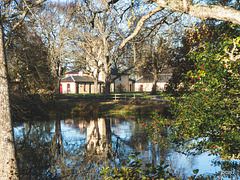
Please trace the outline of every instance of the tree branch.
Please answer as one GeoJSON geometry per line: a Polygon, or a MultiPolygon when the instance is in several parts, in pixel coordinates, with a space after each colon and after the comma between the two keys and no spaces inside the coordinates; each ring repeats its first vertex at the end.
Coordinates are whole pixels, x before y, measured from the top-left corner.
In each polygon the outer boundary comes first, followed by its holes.
{"type": "Polygon", "coordinates": [[[120,49],[124,47],[122,46],[125,46],[127,42],[134,38],[139,32],[142,27],[145,20],[150,18],[152,15],[161,10],[164,8],[166,8],[170,10],[185,13],[199,18],[206,19],[214,19],[222,21],[229,21],[240,25],[240,11],[233,8],[227,6],[211,5],[205,5],[195,4],[190,1],[184,0],[146,0],[146,2],[151,3],[155,3],[159,6],[157,8],[153,9],[150,13],[146,15],[141,18],[132,34],[125,39],[123,41],[119,48],[120,49]]]}
{"type": "Polygon", "coordinates": [[[130,70],[136,66],[132,66],[124,70],[120,73],[116,74],[116,77],[111,78],[111,82],[113,82],[118,78],[123,75],[130,70]]]}
{"type": "MultiPolygon", "coordinates": [[[[32,8],[37,6],[42,3],[46,1],[47,0],[39,0],[35,2],[35,3],[28,6],[26,2],[24,1],[27,7],[25,11],[19,11],[22,13],[17,13],[13,14],[17,16],[20,15],[21,15],[21,16],[20,20],[15,23],[8,33],[9,34],[11,34],[23,21],[28,13],[31,9],[32,8]]],[[[10,38],[6,41],[5,46],[7,46],[9,44],[10,40],[10,38]]],[[[0,18],[6,18],[6,16],[4,15],[1,17],[0,18]]],[[[15,16],[11,16],[12,19],[15,16]]]]}
{"type": "Polygon", "coordinates": [[[148,19],[157,12],[161,11],[163,8],[158,6],[146,15],[141,18],[138,23],[133,33],[125,39],[123,41],[119,48],[120,49],[122,49],[126,44],[126,43],[135,37],[141,29],[145,21],[148,19]]]}
{"type": "Polygon", "coordinates": [[[159,7],[166,8],[171,10],[180,12],[184,12],[192,16],[198,17],[199,18],[210,19],[214,19],[224,21],[229,21],[233,23],[240,24],[240,11],[233,8],[227,6],[211,5],[205,5],[195,4],[191,2],[185,0],[181,1],[171,0],[155,0],[159,7]]]}
{"type": "Polygon", "coordinates": [[[236,48],[237,48],[236,45],[235,39],[233,39],[233,47],[231,51],[232,52],[228,52],[227,48],[226,50],[225,48],[225,53],[229,55],[230,62],[231,61],[235,61],[239,59],[240,59],[240,55],[234,55],[236,48]]]}

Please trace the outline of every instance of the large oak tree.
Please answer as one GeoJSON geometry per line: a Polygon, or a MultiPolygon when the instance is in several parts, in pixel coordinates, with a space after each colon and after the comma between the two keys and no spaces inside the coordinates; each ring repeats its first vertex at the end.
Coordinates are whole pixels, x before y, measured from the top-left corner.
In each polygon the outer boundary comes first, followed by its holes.
{"type": "Polygon", "coordinates": [[[110,89],[111,83],[120,76],[120,75],[128,70],[124,63],[123,56],[124,51],[120,51],[117,49],[121,41],[120,40],[118,32],[119,32],[118,25],[121,21],[116,14],[112,14],[108,6],[110,4],[102,3],[98,4],[91,2],[79,1],[76,7],[77,11],[73,14],[74,20],[74,24],[77,29],[73,34],[72,41],[74,41],[78,50],[77,54],[84,52],[85,56],[85,61],[79,62],[79,65],[86,68],[87,72],[88,70],[94,78],[95,89],[94,93],[99,93],[98,87],[98,83],[99,77],[105,82],[105,86],[104,90],[105,94],[110,94],[110,89]],[[113,69],[118,76],[112,76],[113,69]]]}
{"type": "Polygon", "coordinates": [[[14,30],[19,26],[30,11],[30,10],[46,0],[28,1],[29,2],[18,0],[20,1],[2,0],[0,3],[0,80],[0,110],[1,108],[0,115],[0,144],[1,148],[0,149],[0,179],[4,180],[7,179],[18,179],[17,172],[17,164],[15,156],[14,139],[11,118],[10,114],[9,95],[8,85],[7,68],[5,52],[4,33],[10,34],[14,30]],[[12,21],[10,27],[3,26],[6,20],[12,21]],[[4,28],[6,28],[4,32],[4,28]]]}

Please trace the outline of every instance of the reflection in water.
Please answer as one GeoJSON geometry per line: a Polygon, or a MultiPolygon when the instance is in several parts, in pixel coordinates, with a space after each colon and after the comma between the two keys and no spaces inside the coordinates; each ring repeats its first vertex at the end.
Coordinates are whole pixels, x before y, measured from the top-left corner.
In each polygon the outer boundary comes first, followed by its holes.
{"type": "MultiPolygon", "coordinates": [[[[216,159],[215,163],[221,159],[204,154],[197,156],[187,157],[176,152],[177,148],[173,149],[169,149],[162,146],[156,145],[148,141],[146,133],[141,131],[139,126],[134,120],[130,120],[111,118],[97,118],[99,119],[81,120],[66,119],[61,121],[59,120],[48,122],[32,122],[19,124],[14,128],[18,158],[20,166],[20,173],[21,179],[96,179],[100,178],[99,173],[101,170],[102,166],[119,167],[125,164],[129,155],[134,152],[141,152],[141,157],[145,163],[159,164],[163,160],[170,165],[169,168],[176,176],[192,175],[192,169],[200,169],[200,173],[214,173],[221,170],[219,166],[211,166],[211,162],[216,159]]],[[[163,136],[161,142],[167,143],[163,136]]],[[[225,170],[226,166],[221,168],[225,170]]]]}
{"type": "Polygon", "coordinates": [[[88,126],[87,127],[87,154],[91,156],[97,156],[106,159],[104,158],[109,158],[109,160],[112,156],[112,149],[111,136],[110,119],[98,118],[100,119],[95,120],[91,120],[88,126]]]}

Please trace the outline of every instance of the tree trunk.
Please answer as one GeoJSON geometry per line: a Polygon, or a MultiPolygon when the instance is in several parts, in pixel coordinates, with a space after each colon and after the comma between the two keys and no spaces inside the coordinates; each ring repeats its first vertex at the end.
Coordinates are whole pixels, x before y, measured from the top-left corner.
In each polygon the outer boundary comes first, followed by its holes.
{"type": "Polygon", "coordinates": [[[107,80],[105,83],[104,94],[105,99],[107,96],[108,94],[109,96],[110,92],[111,81],[107,80]]]}
{"type": "Polygon", "coordinates": [[[7,70],[4,46],[3,29],[1,19],[0,21],[0,178],[1,180],[18,179],[17,172],[17,164],[15,156],[15,149],[14,140],[13,129],[11,119],[10,111],[9,94],[7,76],[7,70]]]}
{"type": "Polygon", "coordinates": [[[156,95],[157,91],[157,87],[158,75],[156,74],[154,74],[153,86],[152,87],[151,95],[156,95]]]}
{"type": "Polygon", "coordinates": [[[98,92],[98,80],[94,79],[94,93],[97,94],[98,92]]]}
{"type": "MultiPolygon", "coordinates": [[[[56,94],[60,94],[60,84],[61,74],[61,70],[59,70],[60,66],[58,64],[58,71],[56,68],[55,58],[59,58],[57,57],[53,58],[52,55],[48,57],[48,64],[50,68],[50,70],[52,74],[54,82],[54,93],[56,94]]],[[[53,52],[51,51],[47,52],[50,54],[53,52]]]]}
{"type": "Polygon", "coordinates": [[[95,94],[99,93],[98,88],[98,84],[99,72],[96,72],[94,79],[94,92],[95,94]]]}
{"type": "Polygon", "coordinates": [[[54,91],[55,94],[60,94],[60,77],[56,76],[58,77],[54,77],[55,88],[54,91]]]}

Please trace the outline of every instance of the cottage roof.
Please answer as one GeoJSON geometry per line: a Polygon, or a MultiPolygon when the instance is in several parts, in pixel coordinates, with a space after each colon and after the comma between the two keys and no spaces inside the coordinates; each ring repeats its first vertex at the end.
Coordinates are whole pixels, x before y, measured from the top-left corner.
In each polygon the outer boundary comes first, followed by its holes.
{"type": "Polygon", "coordinates": [[[65,77],[61,79],[61,82],[74,82],[74,79],[70,76],[66,77],[65,77]]]}
{"type": "MultiPolygon", "coordinates": [[[[78,82],[89,83],[93,83],[94,81],[94,79],[90,76],[71,76],[67,77],[63,78],[62,77],[61,82],[78,82]]],[[[104,82],[102,81],[97,81],[100,82],[104,82]]]]}

